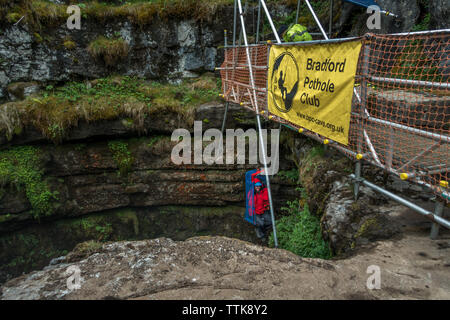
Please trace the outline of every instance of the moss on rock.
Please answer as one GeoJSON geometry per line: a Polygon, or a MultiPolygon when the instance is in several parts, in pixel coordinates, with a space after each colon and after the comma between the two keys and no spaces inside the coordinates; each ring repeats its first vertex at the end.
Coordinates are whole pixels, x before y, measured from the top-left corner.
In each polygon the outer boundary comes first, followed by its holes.
{"type": "Polygon", "coordinates": [[[68,262],[72,262],[79,261],[89,256],[98,251],[102,248],[103,244],[103,243],[94,240],[90,240],[77,244],[75,247],[66,257],[66,261],[68,262]]]}
{"type": "Polygon", "coordinates": [[[128,143],[121,140],[117,141],[110,141],[108,144],[110,151],[113,153],[113,157],[119,169],[120,176],[125,177],[128,173],[133,165],[134,159],[131,153],[128,148],[128,143]]]}
{"type": "Polygon", "coordinates": [[[27,197],[30,203],[32,208],[31,212],[34,218],[38,219],[42,216],[47,216],[52,214],[54,210],[54,204],[58,199],[58,192],[50,190],[48,185],[43,179],[42,163],[39,157],[39,151],[38,147],[28,146],[20,146],[5,150],[0,152],[0,184],[2,188],[8,185],[12,185],[19,189],[24,188],[27,197]]]}
{"type": "Polygon", "coordinates": [[[378,226],[378,222],[376,218],[370,218],[368,219],[362,223],[358,230],[355,234],[354,237],[355,239],[363,236],[371,229],[377,228],[378,226]]]}

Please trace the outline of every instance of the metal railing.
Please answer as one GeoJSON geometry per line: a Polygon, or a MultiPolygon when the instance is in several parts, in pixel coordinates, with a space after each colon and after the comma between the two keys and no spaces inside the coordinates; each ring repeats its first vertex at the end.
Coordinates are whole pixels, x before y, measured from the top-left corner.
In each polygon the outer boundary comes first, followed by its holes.
{"type": "MultiPolygon", "coordinates": [[[[237,47],[234,39],[233,46],[227,48],[224,62],[219,69],[222,75],[223,87],[223,96],[228,103],[233,102],[256,112],[258,125],[260,130],[260,116],[276,121],[311,138],[335,148],[354,160],[356,164],[355,173],[352,177],[355,183],[354,192],[357,199],[361,183],[406,205],[433,221],[432,239],[437,236],[438,224],[449,229],[449,222],[441,217],[444,203],[449,203],[448,181],[450,146],[450,96],[449,75],[445,68],[437,73],[436,68],[439,57],[450,55],[450,30],[444,30],[386,35],[377,35],[369,34],[365,36],[356,77],[360,83],[354,90],[349,138],[349,145],[345,146],[326,138],[270,113],[267,106],[267,74],[270,45],[247,44],[241,1],[236,0],[238,4],[245,45],[237,47]],[[369,163],[401,178],[425,187],[434,192],[437,197],[435,214],[429,212],[402,198],[367,181],[361,177],[361,161],[369,163]],[[396,65],[399,60],[408,63],[396,65]],[[422,70],[419,75],[416,70],[422,70]]],[[[303,46],[350,41],[356,38],[329,39],[320,25],[324,40],[295,43],[282,43],[276,31],[264,0],[260,0],[260,6],[265,12],[277,41],[277,45],[294,45],[303,46]]],[[[309,1],[305,0],[311,12],[315,16],[309,1]]]]}

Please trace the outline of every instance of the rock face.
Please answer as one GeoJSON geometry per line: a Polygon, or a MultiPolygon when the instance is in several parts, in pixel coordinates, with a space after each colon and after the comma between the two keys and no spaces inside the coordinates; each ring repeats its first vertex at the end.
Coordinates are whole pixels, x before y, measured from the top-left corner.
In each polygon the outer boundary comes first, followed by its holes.
{"type": "MultiPolygon", "coordinates": [[[[152,138],[143,138],[128,143],[133,163],[126,175],[122,174],[107,143],[101,142],[84,146],[67,144],[60,147],[41,148],[42,155],[47,161],[44,166],[52,190],[58,190],[58,204],[53,215],[72,216],[131,206],[136,207],[171,205],[191,205],[222,206],[228,204],[244,203],[243,181],[245,172],[250,166],[217,165],[210,167],[206,165],[189,165],[177,166],[171,162],[170,156],[174,143],[164,139],[149,147],[152,138]]],[[[15,214],[19,216],[27,210],[23,211],[13,205],[17,202],[28,203],[25,193],[20,192],[16,194],[16,200],[1,201],[2,213],[12,213],[11,223],[15,214]]],[[[277,198],[282,202],[286,196],[294,195],[293,188],[286,190],[277,198]]],[[[281,179],[274,179],[274,192],[281,188],[277,183],[282,183],[281,179]]],[[[11,225],[3,222],[2,231],[11,230],[11,225]]]]}
{"type": "MultiPolygon", "coordinates": [[[[172,19],[168,22],[156,19],[149,25],[142,27],[120,17],[101,22],[82,18],[82,30],[68,30],[65,23],[54,27],[45,27],[38,34],[22,22],[17,25],[5,24],[0,39],[0,99],[13,99],[6,89],[10,83],[28,81],[37,81],[41,83],[98,78],[113,72],[118,74],[177,81],[182,77],[191,77],[203,71],[211,71],[222,62],[223,52],[220,48],[224,43],[223,29],[231,29],[233,18],[233,6],[228,6],[205,21],[172,19]],[[128,55],[113,66],[109,66],[99,59],[92,58],[87,49],[89,44],[100,36],[121,37],[129,47],[128,55]]],[[[362,35],[367,32],[388,33],[410,31],[417,22],[421,9],[416,1],[400,0],[402,1],[379,0],[380,6],[398,14],[401,18],[382,17],[382,30],[368,30],[366,24],[368,16],[360,7],[348,3],[336,4],[336,20],[333,31],[343,37],[350,35],[362,35]]],[[[429,3],[432,26],[436,28],[445,28],[449,26],[446,18],[450,5],[448,0],[436,0],[429,3]]],[[[294,11],[295,7],[287,7],[283,5],[270,5],[269,9],[273,16],[273,21],[281,21],[294,11]]],[[[246,16],[247,30],[250,36],[255,35],[257,7],[249,6],[246,16]]],[[[317,31],[313,19],[309,29],[317,31]]]]}
{"type": "Polygon", "coordinates": [[[164,238],[134,242],[127,241],[105,244],[100,247],[93,247],[87,258],[81,253],[74,252],[63,258],[58,259],[60,263],[10,281],[1,288],[1,299],[213,299],[450,299],[450,285],[448,275],[448,241],[436,243],[418,236],[409,236],[403,240],[381,242],[375,247],[347,260],[329,261],[302,258],[284,250],[266,248],[238,240],[221,237],[206,237],[192,238],[180,243],[164,238]],[[380,289],[368,290],[368,268],[372,265],[378,266],[380,271],[380,289]],[[79,270],[80,290],[69,289],[67,283],[75,285],[74,270],[79,270]]]}
{"type": "Polygon", "coordinates": [[[21,26],[8,26],[0,40],[0,53],[3,69],[0,75],[0,85],[2,89],[2,96],[6,95],[5,87],[12,82],[27,80],[45,82],[66,81],[83,78],[95,78],[104,77],[112,71],[122,74],[147,78],[172,79],[191,75],[192,72],[205,71],[213,71],[215,66],[219,64],[216,47],[224,41],[219,35],[206,26],[201,27],[196,21],[170,22],[166,23],[156,22],[150,26],[144,32],[127,21],[116,21],[108,23],[99,30],[98,25],[94,22],[83,21],[83,30],[70,31],[64,25],[57,28],[46,30],[47,36],[53,38],[54,47],[45,42],[37,43],[30,32],[21,26]],[[119,35],[125,40],[130,49],[128,56],[120,61],[113,69],[102,62],[91,57],[86,49],[91,41],[104,34],[108,36],[119,35]],[[76,47],[69,49],[63,46],[64,38],[71,38],[76,47]]]}
{"type": "MultiPolygon", "coordinates": [[[[80,124],[70,132],[62,145],[50,144],[36,131],[26,127],[22,133],[8,142],[4,137],[2,148],[14,148],[25,143],[39,159],[38,163],[27,169],[29,173],[42,172],[42,181],[56,197],[49,202],[49,210],[35,219],[33,212],[35,202],[31,201],[28,192],[32,185],[22,185],[19,189],[12,183],[2,185],[0,196],[0,282],[20,273],[42,267],[51,259],[74,247],[77,243],[88,240],[102,240],[141,239],[165,236],[180,240],[197,235],[224,235],[251,241],[257,241],[252,226],[243,219],[245,209],[244,182],[245,172],[254,169],[255,165],[228,165],[222,164],[206,165],[175,165],[171,159],[172,149],[176,143],[171,141],[170,133],[177,128],[184,127],[192,131],[192,123],[178,118],[178,114],[165,113],[146,119],[147,135],[140,136],[124,119],[80,124]]],[[[194,117],[203,123],[203,131],[212,128],[220,128],[225,105],[218,103],[209,103],[196,108],[194,117]]],[[[280,209],[287,201],[298,197],[295,182],[277,176],[272,179],[272,189],[275,206],[280,209]]],[[[254,128],[254,115],[239,107],[231,105],[228,113],[227,128],[254,128]]],[[[282,158],[288,153],[281,149],[280,154],[281,170],[289,170],[294,167],[292,161],[282,158]]]]}
{"type": "Polygon", "coordinates": [[[449,22],[450,6],[450,0],[429,0],[430,20],[430,25],[432,29],[444,29],[449,28],[450,24],[449,22]]]}
{"type": "MultiPolygon", "coordinates": [[[[39,34],[23,23],[16,25],[6,24],[0,39],[0,98],[14,98],[9,96],[6,87],[11,83],[22,81],[59,82],[72,80],[101,78],[111,73],[140,77],[150,79],[168,79],[176,82],[182,77],[193,77],[204,71],[214,71],[215,67],[221,64],[224,51],[217,48],[224,45],[223,29],[230,29],[230,23],[233,19],[233,7],[229,6],[209,17],[207,21],[171,19],[166,21],[155,19],[150,25],[140,26],[120,17],[101,22],[88,18],[82,18],[81,30],[68,30],[66,23],[56,26],[43,28],[39,34]],[[113,66],[109,66],[100,59],[96,59],[90,55],[87,49],[90,43],[100,36],[111,38],[123,38],[129,49],[128,55],[113,66]]],[[[254,29],[251,15],[256,8],[251,8],[246,15],[250,32],[254,29]]],[[[284,5],[276,10],[281,17],[287,15],[288,10],[284,5]]]]}
{"type": "Polygon", "coordinates": [[[357,202],[354,199],[352,184],[348,178],[344,178],[339,181],[335,181],[332,186],[329,198],[322,219],[322,228],[325,239],[329,240],[333,253],[340,254],[358,245],[365,244],[381,239],[388,239],[399,232],[399,226],[390,219],[388,213],[400,210],[401,207],[392,202],[387,201],[368,188],[362,186],[360,190],[360,195],[357,202]]]}
{"type": "Polygon", "coordinates": [[[13,101],[16,100],[22,100],[26,97],[31,95],[34,93],[38,92],[40,88],[38,83],[34,82],[19,82],[17,83],[13,83],[9,85],[7,89],[9,96],[13,101]]]}
{"type": "Polygon", "coordinates": [[[343,26],[351,20],[351,29],[350,34],[353,36],[358,36],[368,32],[385,34],[386,33],[394,33],[411,31],[411,30],[418,20],[420,13],[420,8],[417,1],[401,0],[397,1],[387,0],[379,0],[377,2],[381,8],[397,14],[400,18],[387,17],[383,15],[381,17],[381,29],[369,29],[367,26],[367,21],[370,15],[366,13],[366,9],[349,3],[344,3],[337,27],[339,31],[339,26],[343,26]]]}
{"type": "MultiPolygon", "coordinates": [[[[148,136],[129,138],[137,134],[124,125],[120,120],[102,123],[94,123],[76,128],[69,141],[83,139],[87,142],[69,142],[57,146],[49,144],[34,147],[41,160],[38,169],[45,173],[42,179],[47,181],[51,190],[58,190],[58,200],[54,207],[53,218],[59,216],[77,216],[112,209],[128,207],[140,207],[170,205],[209,206],[223,206],[233,204],[243,204],[244,196],[243,184],[245,172],[255,167],[251,165],[202,164],[200,165],[190,164],[175,165],[171,159],[173,147],[178,143],[172,141],[167,134],[178,127],[177,122],[171,123],[173,117],[169,115],[149,119],[148,136]],[[122,151],[115,151],[115,145],[121,147],[122,151]],[[89,139],[98,139],[98,141],[89,141],[89,139]]],[[[33,220],[29,212],[31,208],[25,191],[15,192],[11,189],[0,197],[0,216],[10,215],[0,223],[0,232],[11,231],[33,220]]],[[[213,104],[206,104],[197,109],[196,116],[200,119],[212,119],[201,129],[206,130],[211,127],[220,127],[220,115],[223,115],[223,105],[213,104]]],[[[273,184],[273,189],[279,205],[296,194],[294,183],[275,176],[273,184]]],[[[228,115],[231,128],[236,127],[236,118],[251,121],[252,115],[236,108],[232,106],[228,115]]],[[[43,138],[37,135],[25,133],[9,144],[44,142],[43,138]]],[[[281,159],[282,169],[291,168],[294,163],[281,159]]]]}
{"type": "MultiPolygon", "coordinates": [[[[226,104],[218,102],[210,102],[199,106],[193,111],[192,117],[181,112],[162,110],[144,119],[143,128],[139,131],[126,119],[116,119],[104,121],[88,122],[80,121],[76,127],[71,128],[67,135],[63,139],[64,142],[78,142],[86,139],[93,140],[101,140],[107,138],[114,138],[136,136],[140,134],[144,131],[150,134],[171,135],[173,131],[179,128],[185,128],[193,134],[193,120],[202,121],[202,129],[205,130],[212,128],[221,128],[226,104]]],[[[0,149],[11,146],[40,143],[43,144],[48,143],[48,139],[34,127],[28,127],[19,134],[15,135],[10,139],[4,134],[0,135],[0,149]]],[[[230,104],[227,115],[226,128],[240,128],[244,129],[255,128],[255,118],[254,113],[235,104],[230,104]]],[[[15,107],[10,104],[5,104],[0,107],[0,111],[8,115],[8,110],[13,112],[15,107]]]]}

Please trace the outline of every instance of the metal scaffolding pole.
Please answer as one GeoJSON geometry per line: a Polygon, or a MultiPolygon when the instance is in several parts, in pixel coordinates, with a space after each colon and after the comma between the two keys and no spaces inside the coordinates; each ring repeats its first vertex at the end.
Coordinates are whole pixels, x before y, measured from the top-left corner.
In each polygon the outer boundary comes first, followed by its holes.
{"type": "MultiPolygon", "coordinates": [[[[376,191],[381,193],[390,198],[400,203],[421,214],[429,219],[435,223],[450,229],[450,222],[440,216],[443,213],[440,210],[440,205],[437,205],[436,210],[436,214],[422,208],[409,201],[394,194],[362,178],[360,180],[362,184],[376,191]]],[[[355,179],[356,177],[353,173],[350,176],[351,179],[355,179]]]]}
{"type": "MultiPolygon", "coordinates": [[[[432,225],[430,236],[430,238],[434,240],[438,238],[439,232],[439,224],[435,222],[432,225]]],[[[436,200],[435,215],[435,216],[440,217],[442,216],[443,210],[443,206],[444,208],[443,202],[436,200]]]]}
{"type": "MultiPolygon", "coordinates": [[[[235,48],[236,44],[236,27],[237,23],[236,19],[237,15],[237,0],[234,0],[234,10],[233,29],[233,48],[235,48]]],[[[225,107],[222,125],[221,130],[222,134],[224,133],[226,122],[229,105],[229,104],[228,100],[225,105],[225,107]]],[[[225,48],[228,48],[227,41],[226,32],[225,35],[225,48]]],[[[234,59],[234,53],[233,55],[233,61],[234,59]]],[[[226,74],[228,75],[228,71],[226,74]]]]}
{"type": "Polygon", "coordinates": [[[268,19],[272,30],[276,38],[278,44],[282,43],[279,37],[278,33],[274,25],[269,12],[266,5],[264,0],[261,0],[261,3],[268,19]]]}
{"type": "Polygon", "coordinates": [[[233,28],[233,47],[235,47],[236,43],[236,27],[237,23],[236,19],[237,15],[237,0],[234,0],[234,11],[233,28]]]}
{"type": "Polygon", "coordinates": [[[261,1],[258,1],[258,12],[257,25],[257,29],[255,41],[255,44],[258,44],[259,40],[260,25],[261,17],[261,1]]]}
{"type": "MultiPolygon", "coordinates": [[[[222,126],[221,130],[222,134],[224,133],[227,116],[227,115],[229,104],[228,100],[225,105],[225,109],[223,119],[222,126]]],[[[224,40],[225,42],[224,47],[226,50],[228,45],[227,42],[227,30],[225,30],[224,33],[224,40]]],[[[228,81],[227,81],[224,84],[225,93],[227,90],[228,81]]],[[[226,80],[229,80],[228,79],[228,72],[226,72],[226,80]]],[[[225,58],[226,60],[226,55],[225,58]]]]}
{"type": "MultiPolygon", "coordinates": [[[[275,217],[274,218],[273,204],[270,185],[270,181],[267,164],[266,157],[266,153],[262,131],[256,90],[254,89],[255,87],[252,64],[251,65],[250,51],[248,45],[247,36],[245,28],[245,22],[243,16],[241,0],[237,0],[238,2],[239,12],[241,23],[244,41],[246,48],[246,54],[249,67],[250,82],[253,89],[253,93],[256,112],[257,123],[259,132],[260,145],[263,157],[264,171],[266,178],[268,194],[271,216],[273,231],[274,241],[275,247],[278,247],[278,241],[276,232],[275,217]]],[[[273,25],[267,10],[264,0],[260,0],[269,19],[269,22],[273,25]]],[[[276,35],[279,41],[277,33],[276,35]]]]}
{"type": "Polygon", "coordinates": [[[298,23],[299,16],[300,6],[301,0],[298,0],[296,15],[295,25],[296,24],[298,23]]]}
{"type": "Polygon", "coordinates": [[[306,3],[318,26],[322,34],[327,41],[329,39],[320,22],[314,10],[309,2],[309,0],[305,0],[306,3]]]}

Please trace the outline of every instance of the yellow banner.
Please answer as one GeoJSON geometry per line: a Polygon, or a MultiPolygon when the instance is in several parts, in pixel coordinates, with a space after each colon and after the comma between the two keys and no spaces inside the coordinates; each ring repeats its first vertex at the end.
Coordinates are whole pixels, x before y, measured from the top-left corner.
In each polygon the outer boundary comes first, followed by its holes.
{"type": "Polygon", "coordinates": [[[302,127],[345,145],[348,145],[351,107],[356,70],[362,42],[358,40],[349,42],[300,46],[272,46],[270,52],[268,78],[268,104],[269,112],[302,127]]]}

